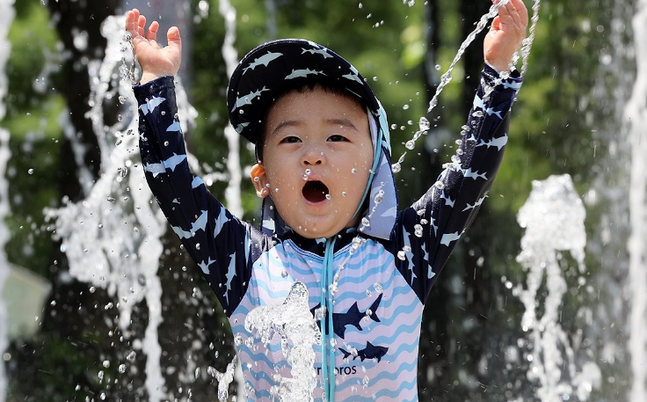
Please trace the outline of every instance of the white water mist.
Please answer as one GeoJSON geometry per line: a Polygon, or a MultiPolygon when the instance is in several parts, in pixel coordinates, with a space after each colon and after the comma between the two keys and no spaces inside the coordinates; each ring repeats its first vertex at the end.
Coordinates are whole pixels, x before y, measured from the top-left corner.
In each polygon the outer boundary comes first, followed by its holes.
{"type": "Polygon", "coordinates": [[[530,363],[528,378],[538,383],[536,395],[543,402],[561,402],[575,397],[580,401],[587,401],[593,389],[600,387],[602,379],[600,370],[594,362],[586,362],[580,366],[576,360],[576,352],[567,333],[561,326],[561,313],[563,298],[568,289],[563,272],[566,256],[563,252],[568,252],[575,261],[579,274],[583,279],[587,269],[584,263],[586,239],[584,223],[586,212],[569,175],[550,177],[543,181],[534,181],[530,197],[519,211],[517,219],[525,233],[521,241],[521,251],[517,258],[527,273],[526,285],[518,285],[513,291],[526,308],[521,321],[522,330],[527,333],[531,348],[527,358],[530,363]]]}
{"type": "Polygon", "coordinates": [[[633,381],[630,397],[630,402],[641,402],[647,400],[647,293],[645,289],[647,282],[647,163],[645,159],[647,152],[647,97],[647,55],[644,51],[644,45],[647,40],[647,0],[640,0],[637,6],[637,11],[633,20],[634,38],[637,73],[632,95],[626,106],[625,115],[629,129],[628,140],[631,145],[631,157],[629,202],[631,235],[629,241],[629,288],[631,293],[630,334],[629,343],[633,381]]]}

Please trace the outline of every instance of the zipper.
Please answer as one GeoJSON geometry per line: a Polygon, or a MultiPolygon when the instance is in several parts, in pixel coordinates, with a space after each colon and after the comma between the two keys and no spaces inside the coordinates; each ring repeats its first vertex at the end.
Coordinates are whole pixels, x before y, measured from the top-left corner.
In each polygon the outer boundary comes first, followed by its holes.
{"type": "Polygon", "coordinates": [[[322,331],[322,343],[321,347],[322,357],[322,374],[325,400],[330,401],[334,401],[335,385],[335,354],[333,316],[333,296],[331,293],[331,287],[333,275],[334,247],[336,237],[333,237],[326,240],[322,270],[321,289],[321,306],[325,308],[326,318],[321,325],[322,331]]]}

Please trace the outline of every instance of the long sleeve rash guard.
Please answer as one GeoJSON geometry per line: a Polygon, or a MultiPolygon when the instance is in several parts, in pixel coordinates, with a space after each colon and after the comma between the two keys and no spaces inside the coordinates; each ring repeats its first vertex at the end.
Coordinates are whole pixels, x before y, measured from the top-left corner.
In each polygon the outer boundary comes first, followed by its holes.
{"type": "MultiPolygon", "coordinates": [[[[491,185],[499,167],[508,138],[508,112],[522,83],[520,78],[499,79],[495,71],[486,66],[468,120],[461,133],[460,150],[431,187],[416,203],[398,213],[396,224],[389,240],[369,238],[352,229],[338,235],[334,247],[333,264],[337,287],[333,309],[336,387],[334,401],[417,401],[417,364],[422,312],[428,294],[456,243],[473,220],[491,185]]],[[[244,328],[245,317],[256,307],[282,304],[296,280],[308,287],[311,312],[321,305],[321,271],[325,256],[323,239],[305,239],[291,231],[281,237],[267,235],[232,215],[207,189],[203,181],[192,173],[188,167],[184,138],[178,121],[173,77],[163,77],[135,88],[140,113],[140,148],[145,175],[152,191],[168,221],[216,294],[230,321],[245,379],[246,401],[277,401],[278,378],[290,377],[290,369],[277,336],[267,346],[244,328]]],[[[316,348],[316,375],[321,376],[321,351],[316,348]]],[[[319,385],[314,392],[314,400],[322,400],[322,389],[319,385]]]]}

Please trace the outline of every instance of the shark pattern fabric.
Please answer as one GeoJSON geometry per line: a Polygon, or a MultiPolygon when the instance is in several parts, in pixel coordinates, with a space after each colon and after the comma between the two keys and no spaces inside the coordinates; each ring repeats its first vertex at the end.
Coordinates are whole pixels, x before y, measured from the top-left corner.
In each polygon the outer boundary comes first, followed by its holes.
{"type": "MultiPolygon", "coordinates": [[[[487,195],[501,162],[508,136],[508,114],[523,80],[517,77],[500,79],[495,71],[485,66],[473,108],[461,134],[460,151],[421,198],[412,205],[398,212],[388,238],[374,237],[351,228],[336,236],[332,259],[333,274],[338,278],[332,315],[334,326],[328,335],[334,342],[335,401],[417,401],[417,369],[422,311],[429,292],[456,244],[469,226],[487,195]]],[[[278,378],[290,376],[289,366],[282,351],[279,339],[273,339],[267,346],[244,328],[245,318],[255,307],[281,305],[296,281],[304,282],[309,292],[309,307],[314,313],[321,303],[321,284],[325,239],[305,239],[291,231],[268,233],[236,218],[209,192],[204,183],[191,172],[187,163],[184,136],[173,120],[177,112],[173,77],[164,77],[134,88],[140,107],[140,149],[145,175],[152,191],[172,227],[219,299],[230,321],[244,375],[247,401],[277,401],[278,378]]],[[[249,63],[247,69],[259,69],[277,60],[279,56],[271,52],[249,63]]],[[[318,348],[315,366],[320,382],[322,354],[318,348]]],[[[323,384],[319,384],[314,393],[315,401],[323,401],[323,384]]],[[[315,74],[311,71],[294,71],[295,75],[315,74]]],[[[322,332],[329,327],[321,322],[322,332]]],[[[327,60],[325,51],[320,57],[327,60]]]]}

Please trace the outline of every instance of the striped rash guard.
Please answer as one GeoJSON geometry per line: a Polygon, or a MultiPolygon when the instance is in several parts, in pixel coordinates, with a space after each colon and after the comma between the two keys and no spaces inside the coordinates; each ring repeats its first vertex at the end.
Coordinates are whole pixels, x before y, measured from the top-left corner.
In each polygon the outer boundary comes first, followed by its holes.
{"type": "MultiPolygon", "coordinates": [[[[422,313],[428,293],[456,244],[473,220],[495,177],[508,139],[508,114],[522,80],[517,77],[502,79],[486,65],[468,120],[461,133],[460,150],[425,194],[411,206],[398,212],[389,239],[371,237],[352,227],[331,239],[307,239],[288,229],[281,233],[267,234],[232,215],[207,189],[203,181],[189,170],[184,139],[178,120],[173,77],[163,77],[134,88],[139,107],[140,149],[145,175],[153,193],[168,221],[216,294],[230,321],[244,376],[246,401],[279,401],[280,379],[290,378],[290,367],[281,348],[280,337],[275,335],[267,345],[245,329],[245,318],[255,307],[281,305],[297,280],[305,284],[309,293],[309,308],[314,313],[321,305],[323,268],[327,259],[337,286],[333,302],[331,333],[327,334],[334,363],[334,397],[334,401],[417,401],[417,362],[422,313]]],[[[321,347],[315,347],[317,384],[312,397],[317,401],[324,400],[321,347]]]]}

